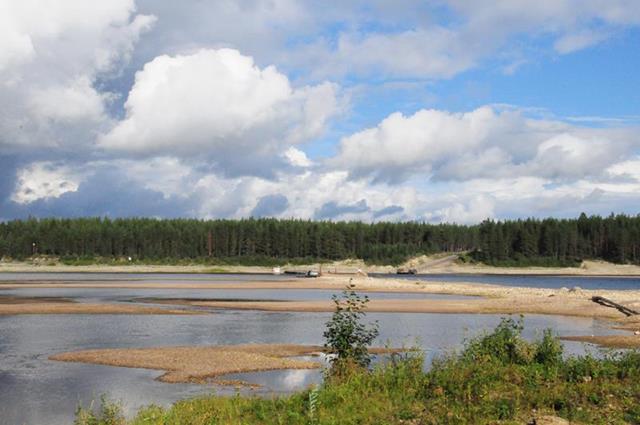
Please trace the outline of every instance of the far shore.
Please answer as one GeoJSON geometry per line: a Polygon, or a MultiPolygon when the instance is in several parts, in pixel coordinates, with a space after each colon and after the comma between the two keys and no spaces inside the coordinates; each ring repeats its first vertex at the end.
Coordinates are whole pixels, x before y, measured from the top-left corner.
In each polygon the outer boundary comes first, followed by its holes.
{"type": "MultiPolygon", "coordinates": [[[[359,271],[367,273],[394,274],[398,268],[415,269],[421,274],[474,274],[497,275],[558,275],[563,276],[640,277],[640,266],[615,264],[602,261],[584,261],[580,267],[497,267],[480,264],[463,264],[456,261],[457,255],[422,256],[412,259],[399,267],[388,265],[384,266],[368,265],[360,260],[347,260],[321,264],[297,265],[282,264],[281,269],[285,270],[300,271],[314,270],[329,274],[355,274],[359,271]]],[[[0,265],[0,273],[54,273],[58,272],[71,273],[159,273],[182,274],[271,274],[274,268],[259,266],[213,265],[192,264],[188,265],[118,264],[68,265],[56,262],[38,261],[12,262],[2,261],[0,265]]]]}

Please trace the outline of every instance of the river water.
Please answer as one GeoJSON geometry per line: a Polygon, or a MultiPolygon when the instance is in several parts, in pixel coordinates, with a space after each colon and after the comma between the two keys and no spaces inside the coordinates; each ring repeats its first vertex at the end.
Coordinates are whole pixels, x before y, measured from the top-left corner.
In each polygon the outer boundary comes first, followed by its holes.
{"type": "Polygon", "coordinates": [[[622,276],[618,277],[588,276],[530,275],[501,275],[479,274],[437,274],[404,275],[391,275],[385,274],[373,275],[376,277],[391,277],[410,280],[423,281],[467,282],[519,287],[554,288],[560,288],[564,287],[568,288],[579,287],[583,289],[637,290],[640,290],[640,276],[622,276]]]}
{"type": "MultiPolygon", "coordinates": [[[[159,371],[48,361],[51,354],[82,349],[256,343],[322,344],[324,325],[331,315],[327,313],[298,313],[216,310],[210,314],[193,316],[149,315],[36,315],[0,316],[0,424],[56,425],[72,423],[74,409],[80,403],[87,405],[104,394],[115,400],[122,400],[126,413],[131,414],[141,406],[152,403],[166,405],[183,398],[214,392],[224,394],[235,393],[235,388],[188,384],[167,384],[154,380],[159,371]]],[[[499,315],[454,315],[399,313],[370,313],[366,319],[379,322],[381,332],[376,345],[409,346],[416,345],[425,351],[427,363],[435,356],[460,348],[465,339],[491,329],[501,320],[499,315]]],[[[63,296],[82,302],[133,302],[142,297],[176,298],[263,299],[296,300],[329,299],[333,292],[324,290],[183,289],[57,288],[24,288],[0,291],[0,295],[29,296],[63,296]]],[[[606,323],[594,319],[530,315],[525,318],[525,337],[532,338],[550,326],[560,335],[594,335],[619,333],[608,328],[606,323]]],[[[321,379],[321,371],[295,370],[232,375],[226,378],[238,378],[263,385],[259,389],[246,391],[262,393],[295,391],[321,379]]],[[[174,283],[192,279],[216,281],[246,280],[252,276],[154,275],[120,275],[98,276],[91,274],[91,280],[134,279],[174,283]]],[[[371,293],[370,298],[417,298],[426,300],[450,297],[446,295],[371,293]]],[[[583,353],[585,346],[578,343],[565,343],[568,352],[583,353]]],[[[4,280],[43,280],[40,274],[34,279],[30,276],[19,275],[4,280]]],[[[46,280],[72,280],[67,276],[48,276],[46,280]]],[[[537,277],[543,286],[547,277],[537,277]]]]}

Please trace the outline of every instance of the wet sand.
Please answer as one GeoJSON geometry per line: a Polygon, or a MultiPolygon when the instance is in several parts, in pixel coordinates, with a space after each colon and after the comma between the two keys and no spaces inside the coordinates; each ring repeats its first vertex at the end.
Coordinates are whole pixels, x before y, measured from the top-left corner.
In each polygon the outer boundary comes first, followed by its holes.
{"type": "Polygon", "coordinates": [[[124,367],[152,369],[166,371],[157,379],[170,383],[189,382],[202,383],[212,378],[231,373],[250,372],[284,369],[311,369],[321,367],[321,363],[288,358],[294,356],[313,355],[322,351],[322,347],[280,344],[245,345],[189,347],[164,347],[137,349],[113,349],[91,350],[63,353],[50,356],[51,360],[70,362],[79,362],[124,367]]]}
{"type": "Polygon", "coordinates": [[[181,315],[201,314],[203,313],[181,309],[174,309],[135,305],[117,304],[106,304],[78,303],[65,298],[47,297],[28,297],[0,296],[0,315],[49,314],[158,314],[181,315]]]}

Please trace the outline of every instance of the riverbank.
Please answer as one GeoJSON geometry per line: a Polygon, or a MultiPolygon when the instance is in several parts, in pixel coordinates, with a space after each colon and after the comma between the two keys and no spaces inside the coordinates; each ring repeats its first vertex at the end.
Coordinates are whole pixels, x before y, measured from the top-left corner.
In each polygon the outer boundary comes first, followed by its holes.
{"type": "MultiPolygon", "coordinates": [[[[422,274],[484,274],[507,275],[549,275],[572,276],[640,276],[640,266],[615,264],[602,261],[584,261],[580,267],[498,267],[481,264],[462,263],[457,261],[458,255],[442,255],[422,256],[411,259],[398,267],[389,265],[369,265],[360,260],[346,260],[320,264],[294,265],[283,263],[280,269],[304,271],[310,270],[321,271],[328,274],[355,274],[359,271],[367,273],[395,273],[398,268],[413,269],[422,274]]],[[[49,261],[0,261],[0,273],[53,273],[57,272],[72,273],[160,273],[183,274],[223,274],[227,273],[272,274],[273,267],[231,265],[223,264],[219,265],[193,264],[188,265],[144,264],[118,264],[67,265],[54,260],[49,261]]]]}

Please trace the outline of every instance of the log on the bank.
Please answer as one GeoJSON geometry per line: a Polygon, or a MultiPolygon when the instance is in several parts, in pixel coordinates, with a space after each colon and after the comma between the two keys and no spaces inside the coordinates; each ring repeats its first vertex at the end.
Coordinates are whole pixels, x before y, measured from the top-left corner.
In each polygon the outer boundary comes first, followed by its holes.
{"type": "Polygon", "coordinates": [[[629,308],[613,301],[609,299],[599,296],[593,296],[592,301],[604,306],[614,308],[627,316],[639,315],[640,312],[629,308]]]}

